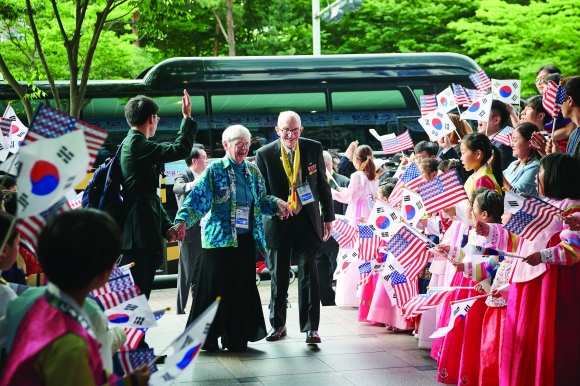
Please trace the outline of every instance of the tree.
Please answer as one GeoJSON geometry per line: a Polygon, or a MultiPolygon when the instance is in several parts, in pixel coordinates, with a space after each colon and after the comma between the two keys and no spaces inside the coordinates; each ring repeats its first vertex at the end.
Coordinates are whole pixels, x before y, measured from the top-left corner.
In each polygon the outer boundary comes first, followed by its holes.
{"type": "MultiPolygon", "coordinates": [[[[46,79],[50,85],[56,109],[63,109],[53,79],[65,77],[70,80],[70,97],[68,105],[69,114],[76,117],[80,115],[87,83],[94,65],[97,74],[101,72],[102,76],[119,78],[128,76],[128,69],[134,68],[137,63],[129,61],[129,66],[123,63],[121,72],[113,68],[119,68],[119,60],[125,57],[124,52],[137,53],[131,46],[130,37],[123,35],[118,40],[114,22],[129,19],[137,0],[59,0],[27,0],[24,6],[17,0],[0,0],[0,13],[5,31],[18,35],[11,40],[22,56],[18,58],[3,46],[0,50],[0,69],[5,79],[16,92],[22,101],[29,121],[33,114],[28,86],[19,83],[17,78],[29,80],[46,79]],[[103,55],[96,55],[100,38],[107,51],[101,51],[103,55]]],[[[130,28],[128,24],[120,29],[130,28]]]]}
{"type": "Polygon", "coordinates": [[[513,4],[498,0],[488,0],[482,3],[475,16],[450,23],[449,27],[458,33],[457,38],[466,41],[463,45],[466,52],[479,62],[482,66],[487,67],[500,78],[518,78],[522,80],[522,92],[526,94],[537,94],[534,83],[538,68],[544,65],[556,65],[566,75],[576,75],[580,66],[580,35],[578,28],[580,21],[580,9],[576,1],[561,0],[530,1],[529,5],[513,4]]]}

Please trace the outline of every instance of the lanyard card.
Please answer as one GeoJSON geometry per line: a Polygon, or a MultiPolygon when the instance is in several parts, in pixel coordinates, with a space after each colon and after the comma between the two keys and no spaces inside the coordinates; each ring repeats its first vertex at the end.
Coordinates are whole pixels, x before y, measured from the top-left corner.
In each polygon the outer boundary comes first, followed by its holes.
{"type": "Polygon", "coordinates": [[[237,207],[236,210],[235,228],[249,229],[249,216],[250,208],[248,207],[237,207]]]}
{"type": "Polygon", "coordinates": [[[303,205],[308,204],[315,201],[312,194],[310,187],[308,183],[306,183],[296,188],[301,202],[303,205]]]}

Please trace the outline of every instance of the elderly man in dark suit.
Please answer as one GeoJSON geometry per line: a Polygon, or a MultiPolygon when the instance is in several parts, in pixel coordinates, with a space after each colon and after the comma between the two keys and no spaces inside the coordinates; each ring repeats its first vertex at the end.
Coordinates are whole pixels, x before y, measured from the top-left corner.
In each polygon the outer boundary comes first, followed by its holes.
{"type": "MultiPolygon", "coordinates": [[[[199,222],[188,229],[183,241],[179,241],[180,258],[178,268],[177,293],[177,314],[184,314],[190,289],[193,299],[195,296],[197,279],[199,274],[199,266],[198,262],[202,252],[201,237],[201,227],[199,222]]],[[[178,209],[182,206],[185,199],[194,186],[202,173],[208,166],[207,155],[202,145],[195,145],[190,154],[185,160],[185,162],[188,168],[184,171],[177,174],[174,179],[173,192],[175,193],[178,209]]]]}
{"type": "MultiPolygon", "coordinates": [[[[332,237],[323,242],[316,258],[320,291],[320,297],[322,306],[335,306],[335,292],[332,287],[333,274],[336,268],[339,245],[332,237]]],[[[333,171],[333,162],[332,155],[328,152],[324,150],[323,156],[329,183],[332,189],[339,190],[339,187],[347,188],[351,179],[333,171]]],[[[334,214],[343,215],[346,211],[347,205],[334,200],[333,202],[334,214]]]]}
{"type": "Polygon", "coordinates": [[[271,218],[264,217],[265,234],[271,273],[271,288],[270,321],[272,328],[265,339],[272,341],[278,340],[286,334],[286,297],[289,281],[290,256],[293,252],[298,268],[299,319],[301,331],[306,333],[306,343],[321,343],[318,331],[320,315],[320,298],[316,264],[316,256],[322,242],[330,238],[334,216],[332,197],[325,170],[321,143],[299,137],[303,129],[300,118],[295,112],[287,111],[280,114],[276,128],[279,139],[259,149],[256,155],[256,162],[265,180],[267,193],[279,197],[287,197],[293,214],[289,219],[271,218]],[[321,219],[321,210],[324,220],[324,224],[321,219]]]}
{"type": "Polygon", "coordinates": [[[159,165],[184,159],[191,151],[197,131],[197,123],[191,119],[191,101],[185,89],[182,101],[183,120],[176,139],[171,145],[154,142],[150,138],[154,136],[160,119],[157,115],[159,108],[153,99],[140,95],[128,101],[125,107],[125,116],[131,128],[122,145],[120,165],[121,166],[124,206],[127,215],[123,230],[122,254],[121,265],[135,263],[131,269],[134,282],[149,299],[155,274],[163,255],[164,239],[175,240],[178,235],[172,227],[172,223],[164,209],[157,191],[159,184],[160,172],[159,165]]]}

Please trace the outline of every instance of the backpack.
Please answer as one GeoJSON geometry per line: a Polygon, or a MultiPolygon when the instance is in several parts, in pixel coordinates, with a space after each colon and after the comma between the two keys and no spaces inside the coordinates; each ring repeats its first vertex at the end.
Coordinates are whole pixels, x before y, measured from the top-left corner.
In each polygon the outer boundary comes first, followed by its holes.
{"type": "Polygon", "coordinates": [[[107,159],[94,173],[83,193],[82,202],[82,208],[92,208],[104,211],[111,215],[118,225],[122,228],[124,224],[126,217],[125,209],[123,205],[123,198],[121,193],[122,187],[122,176],[120,164],[120,154],[125,140],[123,140],[114,157],[107,159]]]}

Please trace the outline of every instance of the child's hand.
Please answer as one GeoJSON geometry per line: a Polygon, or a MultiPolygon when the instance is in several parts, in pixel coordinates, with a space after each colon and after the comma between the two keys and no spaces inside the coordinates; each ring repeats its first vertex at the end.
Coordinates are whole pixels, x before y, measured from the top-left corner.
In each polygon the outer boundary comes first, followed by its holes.
{"type": "Polygon", "coordinates": [[[481,222],[483,221],[478,220],[475,226],[475,230],[476,234],[482,236],[486,237],[489,235],[489,231],[490,227],[487,223],[481,222]]]}
{"type": "Polygon", "coordinates": [[[458,272],[463,272],[464,270],[464,264],[462,263],[453,263],[453,264],[458,272]]]}
{"type": "Polygon", "coordinates": [[[442,210],[442,212],[450,218],[451,217],[455,217],[456,215],[456,208],[457,207],[453,206],[442,210]]]}
{"type": "Polygon", "coordinates": [[[474,291],[478,292],[480,294],[484,294],[486,293],[481,284],[478,284],[474,286],[474,291]]]}
{"type": "Polygon", "coordinates": [[[133,373],[137,379],[138,383],[139,386],[147,386],[150,378],[151,372],[150,367],[147,365],[143,365],[134,371],[133,373]]]}
{"type": "Polygon", "coordinates": [[[540,264],[542,262],[541,260],[541,256],[540,252],[534,252],[526,257],[524,260],[524,262],[525,262],[532,266],[536,266],[540,264]]]}
{"type": "Polygon", "coordinates": [[[448,254],[450,249],[450,245],[440,244],[435,247],[439,252],[445,253],[443,254],[448,254]]]}
{"type": "Polygon", "coordinates": [[[493,289],[495,290],[492,290],[491,295],[492,297],[497,298],[501,297],[502,296],[497,289],[493,289]]]}

